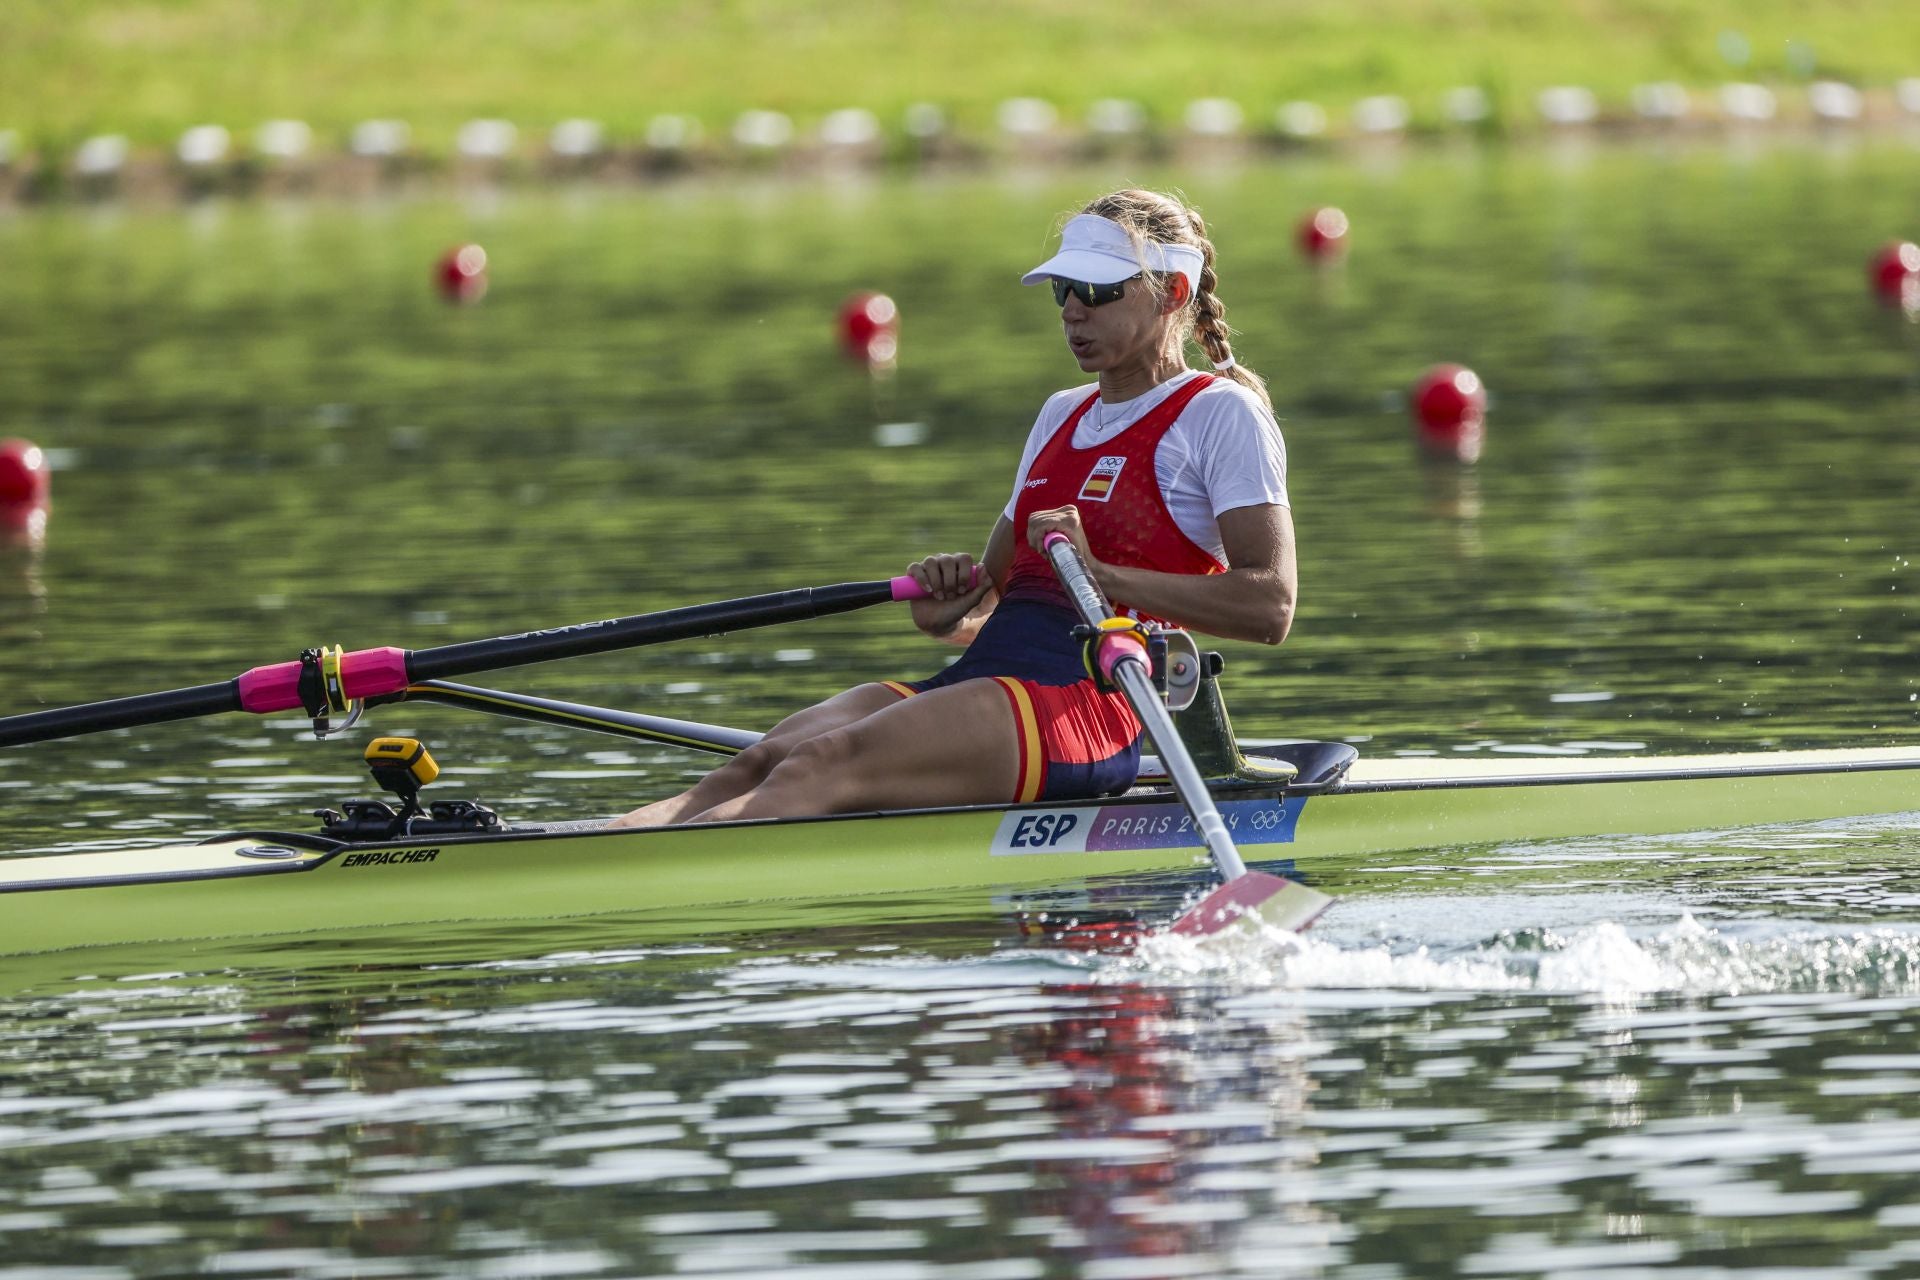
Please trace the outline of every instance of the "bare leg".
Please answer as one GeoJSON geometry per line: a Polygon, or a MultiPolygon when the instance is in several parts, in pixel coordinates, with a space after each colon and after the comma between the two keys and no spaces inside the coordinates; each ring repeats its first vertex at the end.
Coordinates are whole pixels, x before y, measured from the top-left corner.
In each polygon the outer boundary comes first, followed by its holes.
{"type": "Polygon", "coordinates": [[[723,763],[690,789],[674,796],[645,805],[611,822],[609,827],[648,827],[674,824],[743,794],[760,784],[799,742],[859,720],[900,701],[899,695],[882,685],[866,683],[789,716],[768,732],[761,742],[723,763]]]}
{"type": "Polygon", "coordinates": [[[798,741],[757,785],[687,819],[700,822],[752,818],[801,816],[894,808],[1002,802],[1015,796],[1019,765],[1013,711],[999,683],[981,678],[929,691],[798,741]]]}

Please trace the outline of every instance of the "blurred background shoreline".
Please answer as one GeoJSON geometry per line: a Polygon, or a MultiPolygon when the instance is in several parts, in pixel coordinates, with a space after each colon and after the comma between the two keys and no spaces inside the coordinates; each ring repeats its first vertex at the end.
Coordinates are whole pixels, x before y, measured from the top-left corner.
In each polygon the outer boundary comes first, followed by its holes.
{"type": "Polygon", "coordinates": [[[1514,0],[1236,6],[1205,0],[1177,7],[1056,0],[950,8],[905,0],[857,0],[831,7],[788,0],[711,4],[583,0],[527,5],[495,0],[296,0],[269,6],[247,0],[12,0],[0,9],[0,204],[110,197],[181,199],[210,194],[343,194],[467,183],[572,180],[641,183],[678,175],[831,176],[1118,160],[1158,165],[1226,162],[1443,140],[1843,138],[1856,133],[1920,135],[1920,6],[1886,2],[1815,6],[1778,0],[1645,6],[1613,0],[1561,7],[1514,0]]]}

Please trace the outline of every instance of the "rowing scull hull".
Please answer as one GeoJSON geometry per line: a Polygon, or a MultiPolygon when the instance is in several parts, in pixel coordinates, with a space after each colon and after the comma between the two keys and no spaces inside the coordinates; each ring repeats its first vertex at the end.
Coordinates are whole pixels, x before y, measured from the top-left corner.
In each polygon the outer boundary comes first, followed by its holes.
{"type": "MultiPolygon", "coordinates": [[[[1058,884],[1084,877],[1203,867],[1205,853],[1180,805],[1168,793],[1138,793],[1104,804],[997,806],[643,831],[557,830],[496,836],[452,836],[350,845],[310,836],[256,832],[194,844],[0,860],[0,955],[130,943],[176,942],[453,921],[521,920],[725,904],[1058,884]]],[[[1293,861],[1309,873],[1358,856],[1461,844],[1663,833],[1920,810],[1920,748],[1604,760],[1363,760],[1329,787],[1248,789],[1220,795],[1222,811],[1250,864],[1293,861]]]]}

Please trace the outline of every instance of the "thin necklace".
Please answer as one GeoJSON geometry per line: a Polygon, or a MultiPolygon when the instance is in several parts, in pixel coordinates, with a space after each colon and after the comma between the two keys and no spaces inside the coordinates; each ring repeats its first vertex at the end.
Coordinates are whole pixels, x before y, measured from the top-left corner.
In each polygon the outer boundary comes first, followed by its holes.
{"type": "MultiPolygon", "coordinates": [[[[1093,409],[1096,434],[1103,437],[1107,434],[1109,425],[1106,412],[1108,407],[1103,395],[1097,396],[1093,409]]],[[[1152,394],[1158,388],[1151,388],[1146,392],[1123,403],[1128,407],[1123,410],[1116,410],[1116,421],[1131,414],[1139,401],[1152,394]]]]}
{"type": "MultiPolygon", "coordinates": [[[[1100,393],[1096,398],[1093,408],[1096,434],[1103,437],[1108,433],[1109,423],[1106,410],[1110,407],[1104,399],[1104,393],[1100,393]]],[[[1123,416],[1130,410],[1116,411],[1116,418],[1123,416]]],[[[1134,405],[1140,397],[1124,402],[1129,406],[1134,405]]]]}

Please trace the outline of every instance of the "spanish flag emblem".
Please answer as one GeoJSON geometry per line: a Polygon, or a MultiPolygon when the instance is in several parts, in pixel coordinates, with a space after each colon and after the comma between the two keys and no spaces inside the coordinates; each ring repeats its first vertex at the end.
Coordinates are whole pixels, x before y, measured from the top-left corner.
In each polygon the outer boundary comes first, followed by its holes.
{"type": "Polygon", "coordinates": [[[1125,456],[1104,456],[1099,458],[1080,490],[1077,500],[1103,502],[1109,500],[1118,478],[1127,460],[1125,456]]]}

